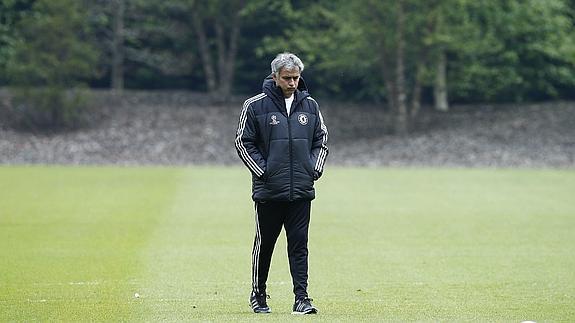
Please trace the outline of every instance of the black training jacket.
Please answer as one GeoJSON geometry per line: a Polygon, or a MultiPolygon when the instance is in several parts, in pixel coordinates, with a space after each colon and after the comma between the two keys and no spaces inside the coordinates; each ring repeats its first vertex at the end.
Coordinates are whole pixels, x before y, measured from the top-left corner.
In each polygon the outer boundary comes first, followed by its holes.
{"type": "Polygon", "coordinates": [[[314,181],[321,176],[328,152],[327,146],[328,132],[319,109],[319,105],[309,94],[304,82],[301,78],[288,117],[284,97],[281,90],[270,76],[263,81],[263,93],[250,98],[245,101],[240,116],[235,142],[236,149],[240,157],[252,174],[252,197],[254,201],[280,201],[311,200],[315,198],[314,181]]]}

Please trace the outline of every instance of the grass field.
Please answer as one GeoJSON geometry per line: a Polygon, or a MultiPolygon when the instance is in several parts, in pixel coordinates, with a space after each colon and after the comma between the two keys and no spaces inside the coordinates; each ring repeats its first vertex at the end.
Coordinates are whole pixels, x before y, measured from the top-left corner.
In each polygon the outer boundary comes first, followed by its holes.
{"type": "Polygon", "coordinates": [[[177,321],[287,320],[364,321],[575,321],[575,170],[364,169],[329,168],[317,186],[318,198],[314,203],[310,235],[310,293],[321,313],[313,317],[293,317],[291,286],[283,232],[274,254],[268,290],[273,314],[257,317],[249,308],[251,246],[255,230],[248,171],[240,168],[197,167],[189,168],[11,167],[0,167],[0,321],[177,321]]]}

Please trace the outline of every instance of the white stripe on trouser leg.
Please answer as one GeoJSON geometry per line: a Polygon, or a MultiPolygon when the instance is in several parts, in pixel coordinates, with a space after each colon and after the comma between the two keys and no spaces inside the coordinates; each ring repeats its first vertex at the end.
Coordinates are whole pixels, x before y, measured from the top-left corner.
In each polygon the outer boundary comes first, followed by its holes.
{"type": "Polygon", "coordinates": [[[258,206],[257,201],[255,204],[255,214],[256,230],[256,234],[255,241],[252,253],[252,280],[253,290],[257,293],[259,293],[258,279],[259,277],[259,260],[260,256],[261,238],[259,223],[258,206]]]}

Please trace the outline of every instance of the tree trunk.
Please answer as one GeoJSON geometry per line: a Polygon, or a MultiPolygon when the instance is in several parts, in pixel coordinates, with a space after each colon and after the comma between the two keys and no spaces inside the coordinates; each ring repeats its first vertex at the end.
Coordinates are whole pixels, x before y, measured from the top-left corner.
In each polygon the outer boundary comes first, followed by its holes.
{"type": "Polygon", "coordinates": [[[113,35],[112,58],[112,66],[111,85],[113,90],[119,92],[123,90],[124,86],[124,19],[125,5],[124,0],[116,0],[113,2],[114,8],[113,35]]]}
{"type": "Polygon", "coordinates": [[[198,12],[198,8],[192,8],[192,21],[198,43],[202,65],[205,74],[207,87],[209,93],[215,93],[217,89],[217,82],[209,46],[206,34],[201,16],[198,12]]]}
{"type": "Polygon", "coordinates": [[[241,1],[241,6],[236,14],[235,14],[233,23],[232,23],[229,42],[229,46],[225,69],[225,75],[226,77],[222,79],[222,90],[229,95],[231,94],[231,90],[232,84],[234,80],[235,74],[235,66],[238,49],[239,38],[241,26],[239,12],[244,6],[244,1],[241,1]]]}
{"type": "Polygon", "coordinates": [[[238,48],[239,37],[241,28],[240,13],[246,3],[243,0],[238,2],[238,7],[234,10],[228,32],[229,37],[226,42],[225,34],[222,23],[217,20],[215,27],[217,40],[218,52],[219,88],[224,100],[226,100],[230,98],[235,72],[235,65],[238,48]]]}
{"type": "Polygon", "coordinates": [[[219,82],[218,87],[219,88],[218,93],[219,94],[227,95],[223,90],[222,86],[226,77],[226,56],[227,49],[224,28],[221,21],[215,18],[214,27],[216,34],[217,63],[218,78],[219,82]]]}
{"type": "Polygon", "coordinates": [[[378,47],[379,48],[381,65],[384,82],[386,93],[386,97],[390,110],[395,111],[397,106],[395,101],[396,95],[392,66],[389,57],[388,53],[386,52],[385,39],[382,39],[378,47]]]}
{"type": "Polygon", "coordinates": [[[411,104],[410,117],[413,119],[418,115],[421,108],[421,95],[424,67],[424,63],[422,55],[418,55],[419,57],[417,62],[416,69],[415,81],[411,100],[411,104]]]}
{"type": "Polygon", "coordinates": [[[435,109],[444,112],[449,110],[447,87],[446,74],[447,62],[445,52],[444,50],[441,50],[438,59],[436,67],[436,71],[434,89],[434,97],[435,109]]]}
{"type": "Polygon", "coordinates": [[[397,101],[396,103],[397,93],[395,83],[393,78],[388,71],[392,67],[388,65],[382,57],[383,72],[382,72],[384,79],[384,84],[386,92],[386,97],[388,105],[390,110],[395,112],[397,109],[397,101]]]}
{"type": "Polygon", "coordinates": [[[397,48],[396,57],[397,57],[395,78],[396,90],[397,115],[396,132],[401,135],[404,135],[408,133],[408,126],[409,118],[407,110],[407,90],[406,88],[404,59],[405,51],[405,33],[404,35],[405,20],[403,4],[403,0],[398,0],[397,21],[397,48]]]}

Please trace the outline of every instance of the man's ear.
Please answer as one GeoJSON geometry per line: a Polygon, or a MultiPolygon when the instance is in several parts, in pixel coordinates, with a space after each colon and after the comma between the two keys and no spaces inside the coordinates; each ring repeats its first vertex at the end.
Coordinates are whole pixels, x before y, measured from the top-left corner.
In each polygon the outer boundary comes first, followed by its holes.
{"type": "Polygon", "coordinates": [[[276,86],[277,84],[276,74],[274,73],[272,73],[272,78],[275,82],[276,86]]]}

